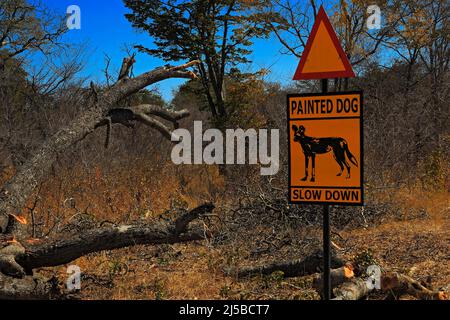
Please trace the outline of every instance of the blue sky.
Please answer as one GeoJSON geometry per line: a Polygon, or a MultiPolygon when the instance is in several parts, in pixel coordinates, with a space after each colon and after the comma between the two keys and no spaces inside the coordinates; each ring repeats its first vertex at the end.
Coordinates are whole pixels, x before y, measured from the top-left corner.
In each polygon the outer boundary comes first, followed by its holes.
{"type": "MultiPolygon", "coordinates": [[[[81,9],[81,30],[71,30],[65,36],[64,41],[72,43],[83,43],[87,44],[86,55],[86,65],[83,75],[94,81],[103,81],[104,79],[102,71],[105,65],[105,53],[112,59],[113,65],[116,69],[120,67],[122,59],[126,55],[124,49],[125,45],[141,44],[150,47],[152,46],[152,40],[149,35],[134,30],[124,16],[127,11],[121,0],[43,0],[45,5],[56,13],[64,15],[69,5],[78,5],[81,9]]],[[[254,71],[263,68],[270,68],[271,74],[267,77],[267,81],[279,81],[287,85],[292,78],[299,61],[294,57],[280,54],[281,46],[276,39],[271,38],[266,40],[256,39],[253,49],[253,54],[249,57],[253,62],[247,67],[254,71]]],[[[165,64],[163,61],[145,54],[139,54],[134,71],[136,75],[165,64]]],[[[156,85],[166,100],[171,100],[172,92],[185,80],[170,79],[156,85]]]]}

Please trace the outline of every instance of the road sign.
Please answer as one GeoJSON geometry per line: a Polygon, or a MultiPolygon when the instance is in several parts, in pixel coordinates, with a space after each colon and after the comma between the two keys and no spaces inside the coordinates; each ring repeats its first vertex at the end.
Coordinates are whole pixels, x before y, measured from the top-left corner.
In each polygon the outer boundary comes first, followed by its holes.
{"type": "Polygon", "coordinates": [[[352,67],[343,49],[335,32],[323,7],[321,6],[305,48],[299,65],[294,76],[294,80],[305,80],[335,78],[348,78],[355,77],[352,67]]]}
{"type": "Polygon", "coordinates": [[[288,95],[288,126],[289,148],[289,198],[291,203],[328,204],[345,205],[363,205],[363,92],[347,92],[343,93],[288,95]]]}

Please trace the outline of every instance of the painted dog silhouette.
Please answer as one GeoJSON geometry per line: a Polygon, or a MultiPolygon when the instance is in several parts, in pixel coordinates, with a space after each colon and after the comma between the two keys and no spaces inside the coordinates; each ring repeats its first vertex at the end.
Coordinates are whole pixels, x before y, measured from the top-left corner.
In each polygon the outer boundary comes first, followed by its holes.
{"type": "Polygon", "coordinates": [[[310,137],[305,135],[306,130],[304,126],[297,127],[295,124],[292,128],[294,132],[294,141],[300,143],[305,156],[305,177],[300,181],[307,181],[309,174],[308,170],[310,157],[312,160],[312,171],[311,182],[315,182],[315,158],[317,154],[325,154],[333,151],[334,158],[341,170],[336,176],[341,176],[345,167],[347,171],[347,180],[351,177],[350,169],[352,169],[346,159],[346,155],[352,164],[358,167],[358,163],[356,159],[350,151],[346,140],[338,137],[334,138],[320,138],[310,137]]]}

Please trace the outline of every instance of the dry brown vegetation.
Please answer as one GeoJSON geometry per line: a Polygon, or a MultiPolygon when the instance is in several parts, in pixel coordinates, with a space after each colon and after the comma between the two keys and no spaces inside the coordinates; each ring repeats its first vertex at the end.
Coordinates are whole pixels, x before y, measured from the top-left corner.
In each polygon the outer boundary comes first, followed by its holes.
{"type": "MultiPolygon", "coordinates": [[[[284,192],[285,182],[284,177],[267,179],[259,177],[257,167],[238,166],[224,169],[214,166],[175,166],[169,160],[170,144],[146,129],[131,137],[119,131],[114,138],[112,150],[99,149],[104,138],[101,133],[84,142],[74,154],[81,156],[81,160],[75,159],[73,154],[66,156],[31,198],[23,213],[28,221],[33,221],[34,237],[41,241],[58,234],[75,232],[108,224],[120,224],[140,220],[148,222],[160,219],[168,219],[179,208],[191,208],[208,201],[214,202],[217,208],[212,216],[203,219],[203,227],[214,234],[210,239],[196,243],[153,246],[140,246],[88,255],[73,262],[83,271],[82,290],[76,297],[85,299],[319,299],[320,297],[312,287],[313,276],[286,278],[280,272],[269,275],[238,279],[225,273],[226,269],[304,258],[321,248],[321,207],[307,206],[288,206],[284,192]],[[143,142],[147,147],[138,150],[125,148],[128,139],[154,141],[159,139],[161,143],[143,142]]],[[[399,271],[424,281],[431,277],[436,288],[445,287],[450,279],[448,258],[449,230],[449,200],[447,188],[426,190],[420,180],[410,186],[402,186],[385,175],[384,185],[368,189],[368,204],[363,211],[359,208],[334,207],[332,211],[333,229],[333,241],[341,255],[364,271],[368,265],[377,264],[388,270],[399,271]]],[[[62,283],[67,279],[66,266],[44,269],[44,274],[57,277],[62,283]]],[[[5,180],[14,173],[13,166],[4,169],[5,180]]],[[[187,119],[185,124],[188,128],[192,119],[187,119]]],[[[202,117],[193,110],[194,117],[202,117]]]]}
{"type": "MultiPolygon", "coordinates": [[[[135,183],[114,183],[107,174],[90,175],[90,179],[83,178],[83,174],[70,173],[71,183],[62,183],[66,187],[51,189],[61,185],[50,180],[41,190],[40,199],[34,211],[36,216],[44,217],[46,212],[56,212],[45,221],[43,229],[54,228],[58,216],[59,226],[54,231],[63,232],[62,227],[91,228],[103,223],[124,223],[138,219],[163,219],[165,210],[187,206],[193,207],[207,199],[214,199],[217,205],[216,216],[204,220],[205,227],[215,231],[213,238],[193,244],[142,246],[89,255],[74,262],[83,272],[82,290],[79,296],[84,299],[320,299],[317,293],[312,287],[312,277],[284,278],[282,273],[241,279],[225,275],[224,270],[231,267],[263,265],[270,262],[297,259],[307,256],[321,247],[320,208],[311,208],[311,213],[303,212],[312,216],[310,223],[303,223],[288,217],[280,217],[273,213],[245,211],[233,212],[233,201],[223,195],[224,182],[215,167],[184,168],[188,171],[168,165],[156,171],[143,171],[143,187],[139,188],[140,200],[136,200],[135,183]],[[78,185],[92,185],[93,192],[74,193],[78,185]],[[215,195],[204,187],[205,180],[219,191],[215,195]],[[159,185],[157,181],[170,182],[170,191],[164,192],[164,186],[159,185]],[[185,175],[199,177],[182,186],[185,175]],[[265,219],[255,225],[255,219],[265,219]],[[150,177],[155,184],[144,180],[150,177]],[[176,196],[172,191],[175,185],[176,196]]],[[[435,287],[445,287],[449,281],[448,245],[450,240],[448,211],[449,206],[448,193],[425,192],[401,189],[394,192],[387,198],[380,193],[376,201],[396,202],[396,208],[379,209],[377,221],[365,224],[370,217],[357,217],[356,211],[349,226],[339,227],[340,216],[346,212],[336,207],[331,215],[336,222],[333,240],[345,258],[364,268],[375,263],[388,270],[395,270],[412,276],[416,279],[425,281],[431,276],[435,287]]],[[[46,275],[55,275],[63,282],[67,277],[66,266],[44,270],[46,275]]]]}
{"type": "MultiPolygon", "coordinates": [[[[75,297],[85,299],[321,299],[312,285],[314,276],[285,278],[282,272],[240,279],[225,272],[230,269],[305,258],[321,248],[321,208],[312,206],[289,206],[286,199],[286,154],[282,151],[282,172],[273,178],[260,178],[258,168],[245,166],[218,167],[214,166],[174,166],[169,159],[171,145],[158,134],[142,126],[132,129],[114,128],[111,148],[103,149],[104,134],[101,130],[61,157],[30,199],[22,214],[29,221],[28,228],[36,242],[44,242],[57,235],[67,234],[101,226],[124,224],[136,221],[150,222],[166,219],[182,208],[191,208],[206,202],[214,202],[217,208],[212,215],[202,219],[202,227],[213,235],[209,240],[186,244],[142,246],[91,254],[74,261],[82,270],[82,290],[75,297]]],[[[449,224],[448,164],[444,158],[431,155],[410,163],[409,175],[395,176],[388,165],[383,165],[380,171],[369,166],[369,180],[367,184],[367,206],[363,208],[334,207],[332,211],[333,241],[338,253],[362,272],[371,264],[380,265],[384,270],[398,271],[424,281],[431,277],[435,288],[447,287],[450,279],[448,258],[449,224]],[[442,182],[429,184],[427,170],[433,170],[443,176],[442,182]]],[[[259,117],[267,126],[282,127],[284,120],[275,110],[283,109],[284,92],[280,91],[269,95],[258,107],[259,117]]],[[[191,110],[192,116],[181,123],[189,129],[194,119],[208,121],[204,114],[196,110],[196,100],[190,96],[187,101],[180,95],[174,100],[191,110]]],[[[57,277],[63,286],[67,276],[67,266],[40,270],[44,275],[57,277]]],[[[15,164],[6,157],[2,177],[3,183],[15,174],[15,164]]],[[[386,294],[374,294],[371,299],[385,298],[386,294]]]]}
{"type": "MultiPolygon", "coordinates": [[[[137,222],[149,224],[170,220],[179,213],[208,202],[214,203],[216,209],[196,222],[204,232],[205,240],[182,244],[138,246],[89,254],[71,262],[82,269],[82,290],[72,296],[81,299],[321,299],[313,285],[314,275],[287,277],[282,272],[239,278],[230,270],[304,258],[317,254],[321,247],[321,207],[289,205],[287,201],[287,149],[285,99],[287,92],[318,91],[317,83],[309,82],[298,87],[287,88],[263,80],[264,72],[250,75],[235,72],[224,79],[228,117],[217,120],[200,108],[206,104],[199,90],[201,84],[196,80],[189,81],[176,92],[171,106],[177,110],[187,108],[192,116],[179,122],[181,127],[191,129],[194,120],[203,120],[205,127],[280,128],[281,170],[276,176],[268,178],[259,176],[259,168],[247,166],[176,166],[170,161],[171,144],[158,133],[142,124],[132,129],[113,125],[111,145],[104,149],[105,129],[100,129],[55,158],[51,170],[39,183],[19,216],[26,220],[30,243],[44,243],[55,237],[70,236],[86,230],[137,222]]],[[[398,57],[388,68],[375,59],[362,62],[362,76],[347,83],[336,83],[336,89],[357,89],[365,91],[366,207],[332,207],[333,249],[343,260],[352,264],[356,273],[362,276],[369,265],[377,264],[386,272],[399,272],[436,289],[449,291],[450,277],[449,246],[450,242],[450,137],[448,129],[449,107],[448,34],[445,30],[430,43],[403,42],[404,38],[395,38],[395,48],[406,47],[411,56],[398,57]]],[[[50,91],[31,74],[27,79],[26,61],[9,58],[0,74],[0,189],[8,183],[41,145],[72,119],[86,111],[85,98],[92,90],[72,73],[79,67],[75,58],[69,66],[66,78],[50,91]]],[[[157,91],[139,91],[121,104],[149,103],[167,108],[157,91]]],[[[65,285],[67,265],[34,271],[58,280],[61,287],[65,285]]],[[[374,292],[368,299],[414,299],[406,294],[398,296],[390,292],[374,292]]]]}

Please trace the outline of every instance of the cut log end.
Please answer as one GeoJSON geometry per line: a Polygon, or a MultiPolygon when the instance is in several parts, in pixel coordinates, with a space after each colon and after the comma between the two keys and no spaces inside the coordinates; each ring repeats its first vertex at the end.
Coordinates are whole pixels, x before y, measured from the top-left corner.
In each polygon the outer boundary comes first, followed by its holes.
{"type": "MultiPolygon", "coordinates": [[[[353,266],[349,264],[346,265],[340,268],[331,270],[330,275],[332,288],[336,287],[342,284],[343,283],[347,282],[354,278],[355,275],[353,270],[353,266]]],[[[313,284],[314,290],[315,288],[317,292],[322,293],[323,291],[323,283],[324,285],[323,273],[321,274],[316,276],[313,281],[313,284]]]]}

